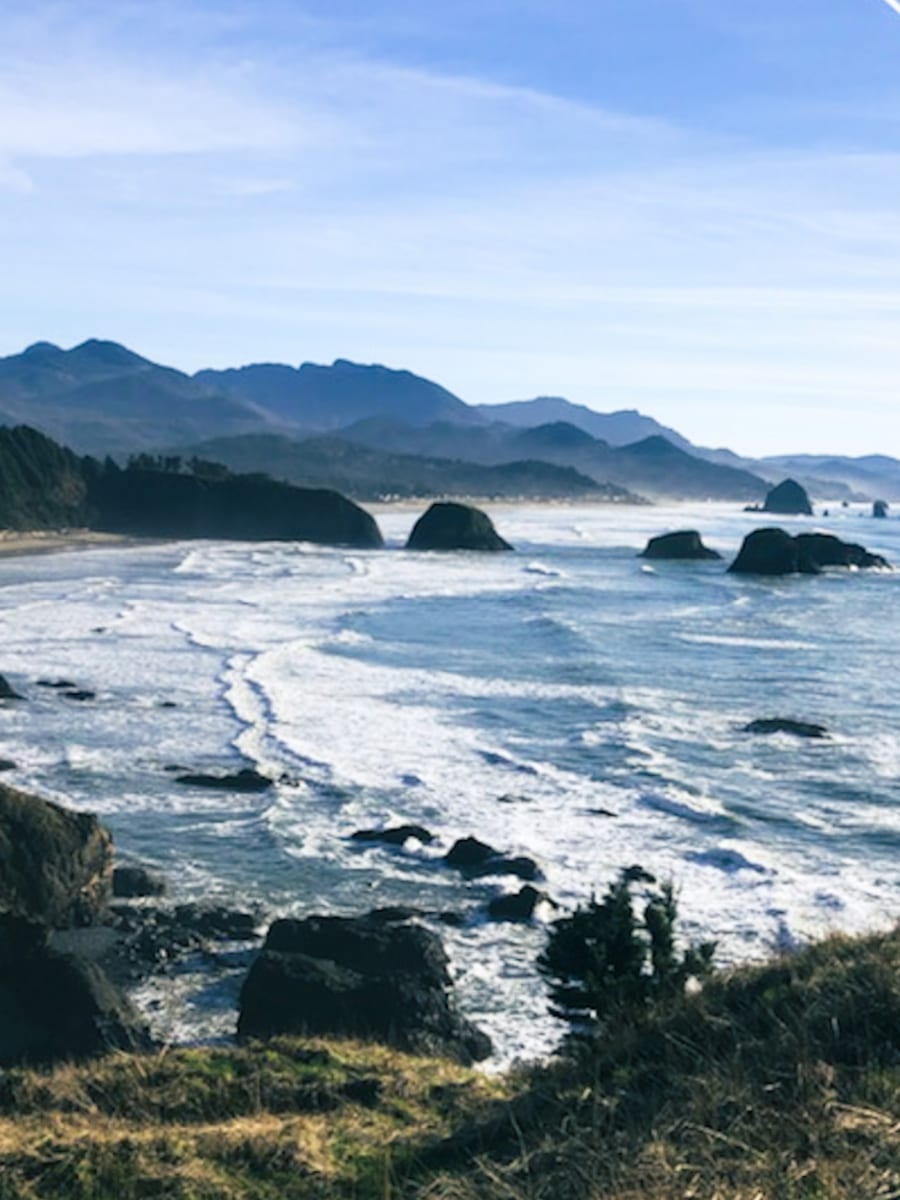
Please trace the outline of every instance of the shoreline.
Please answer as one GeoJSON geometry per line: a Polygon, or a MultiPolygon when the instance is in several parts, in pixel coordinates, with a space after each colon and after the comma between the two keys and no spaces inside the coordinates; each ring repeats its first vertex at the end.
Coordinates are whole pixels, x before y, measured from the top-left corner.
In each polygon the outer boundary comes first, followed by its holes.
{"type": "Polygon", "coordinates": [[[130,535],[106,533],[85,528],[72,529],[34,530],[16,530],[0,529],[0,559],[21,556],[31,556],[57,552],[142,545],[160,541],[153,538],[143,538],[130,535]]]}

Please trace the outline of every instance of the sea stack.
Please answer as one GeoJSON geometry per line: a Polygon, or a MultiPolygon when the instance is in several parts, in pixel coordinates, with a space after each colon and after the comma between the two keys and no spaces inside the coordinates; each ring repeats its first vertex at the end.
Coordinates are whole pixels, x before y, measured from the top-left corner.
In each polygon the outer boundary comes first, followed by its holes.
{"type": "Polygon", "coordinates": [[[406,545],[407,550],[462,550],[495,552],[512,550],[512,546],[499,536],[487,514],[475,507],[453,502],[438,502],[433,504],[414,526],[406,545]]]}
{"type": "Polygon", "coordinates": [[[804,488],[793,479],[787,478],[768,492],[761,511],[783,515],[812,515],[813,511],[808,494],[804,488]]]}
{"type": "Polygon", "coordinates": [[[873,502],[872,515],[873,518],[881,519],[885,519],[887,516],[888,505],[886,501],[882,500],[876,500],[873,502]]]}
{"type": "Polygon", "coordinates": [[[685,530],[665,534],[650,538],[640,557],[661,560],[697,560],[720,559],[721,555],[703,544],[700,534],[693,530],[685,530]]]}
{"type": "Polygon", "coordinates": [[[882,556],[871,553],[858,544],[845,542],[833,535],[822,533],[801,534],[793,537],[781,528],[764,528],[753,531],[746,536],[737,557],[728,570],[738,574],[781,575],[796,573],[817,574],[827,567],[888,568],[889,564],[882,556]]]}

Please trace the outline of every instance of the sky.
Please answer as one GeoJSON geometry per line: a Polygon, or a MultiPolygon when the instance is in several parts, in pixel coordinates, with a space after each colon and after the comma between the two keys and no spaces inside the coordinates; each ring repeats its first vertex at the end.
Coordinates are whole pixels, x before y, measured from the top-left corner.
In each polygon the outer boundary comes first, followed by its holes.
{"type": "Polygon", "coordinates": [[[751,453],[900,453],[900,4],[885,0],[352,0],[33,0],[0,2],[0,355],[46,339],[68,347],[91,336],[114,339],[153,359],[187,370],[264,361],[379,361],[433,378],[472,404],[559,394],[602,411],[637,407],[698,443],[751,453]]]}

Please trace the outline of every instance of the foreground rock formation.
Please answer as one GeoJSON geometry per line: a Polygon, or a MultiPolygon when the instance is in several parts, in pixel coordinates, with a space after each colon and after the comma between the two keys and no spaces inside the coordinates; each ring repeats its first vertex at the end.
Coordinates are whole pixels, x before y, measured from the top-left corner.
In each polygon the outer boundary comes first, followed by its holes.
{"type": "Polygon", "coordinates": [[[488,515],[472,506],[451,502],[439,502],[432,505],[416,523],[407,541],[406,548],[410,550],[450,550],[505,551],[512,550],[512,546],[498,535],[488,515]]]}
{"type": "Polygon", "coordinates": [[[283,919],[274,922],[241,990],[238,1033],[241,1038],[264,1037],[285,1033],[342,1035],[380,1041],[406,1051],[444,1055],[466,1064],[486,1057],[491,1051],[490,1039],[457,1013],[450,997],[447,958],[438,937],[417,924],[386,922],[371,915],[358,917],[313,916],[303,920],[283,919]]]}
{"type": "Polygon", "coordinates": [[[817,574],[827,567],[887,568],[889,564],[884,558],[855,543],[846,543],[833,535],[820,533],[804,534],[792,536],[780,528],[768,527],[753,531],[746,537],[736,558],[729,568],[731,572],[775,576],[795,573],[817,574]]]}
{"type": "Polygon", "coordinates": [[[640,557],[661,560],[701,560],[720,559],[721,555],[703,544],[700,534],[693,530],[684,530],[665,534],[650,538],[640,557]]]}
{"type": "Polygon", "coordinates": [[[112,872],[112,838],[92,815],[72,811],[0,783],[0,912],[57,928],[94,922],[109,900],[112,872]]]}

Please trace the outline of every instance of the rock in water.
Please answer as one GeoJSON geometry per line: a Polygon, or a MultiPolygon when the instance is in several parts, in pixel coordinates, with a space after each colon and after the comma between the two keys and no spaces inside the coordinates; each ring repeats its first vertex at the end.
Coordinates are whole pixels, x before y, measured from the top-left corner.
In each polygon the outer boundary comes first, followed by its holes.
{"type": "Polygon", "coordinates": [[[780,483],[769,491],[762,507],[761,511],[783,515],[812,515],[813,511],[807,492],[801,485],[794,480],[789,478],[780,483]]]}
{"type": "Polygon", "coordinates": [[[408,550],[449,550],[504,551],[512,550],[512,546],[499,536],[487,514],[474,507],[453,502],[440,502],[432,504],[425,514],[414,525],[406,545],[408,550]]]}
{"type": "Polygon", "coordinates": [[[434,836],[425,828],[416,824],[407,824],[399,826],[380,829],[365,829],[355,831],[351,836],[351,840],[401,846],[408,840],[413,839],[427,845],[434,840],[434,836]]]}
{"type": "Polygon", "coordinates": [[[886,501],[882,500],[875,500],[873,504],[872,514],[873,518],[881,519],[885,519],[887,516],[888,505],[886,501]]]}
{"type": "Polygon", "coordinates": [[[233,773],[213,774],[200,772],[181,774],[175,777],[175,782],[181,785],[207,788],[214,790],[231,791],[245,793],[261,792],[272,786],[273,780],[251,768],[243,768],[233,773]]]}
{"type": "Polygon", "coordinates": [[[872,568],[885,568],[889,565],[883,557],[869,552],[861,545],[845,542],[833,535],[822,533],[799,534],[794,539],[799,549],[802,571],[804,563],[810,565],[813,571],[830,566],[872,568]]]}
{"type": "Polygon", "coordinates": [[[669,560],[678,560],[691,559],[695,560],[720,559],[721,555],[716,551],[706,547],[703,543],[699,533],[693,530],[684,530],[670,533],[650,538],[644,550],[640,556],[648,559],[669,560]]]}
{"type": "Polygon", "coordinates": [[[14,690],[6,678],[0,674],[0,700],[10,699],[11,700],[20,700],[24,698],[14,690]]]}
{"type": "Polygon", "coordinates": [[[881,556],[872,554],[857,544],[844,542],[832,535],[819,533],[803,534],[793,537],[780,528],[762,528],[754,531],[746,536],[739,552],[729,570],[736,573],[767,575],[781,575],[794,573],[817,574],[824,568],[833,566],[870,568],[875,567],[887,568],[889,564],[881,556]]]}
{"type": "Polygon", "coordinates": [[[253,964],[241,991],[238,1033],[241,1038],[271,1036],[283,1033],[353,1036],[380,1041],[410,1052],[443,1055],[467,1064],[486,1057],[492,1049],[489,1038],[457,1013],[450,997],[446,955],[439,939],[421,926],[380,921],[369,916],[352,918],[313,916],[303,920],[283,919],[271,924],[264,948],[253,964]]]}
{"type": "Polygon", "coordinates": [[[112,837],[92,815],[71,811],[0,783],[0,911],[58,928],[92,922],[104,907],[109,897],[112,871],[112,837]]]}
{"type": "Polygon", "coordinates": [[[829,736],[826,727],[815,723],[800,721],[788,718],[759,718],[748,723],[742,730],[747,733],[758,734],[786,733],[799,737],[814,739],[823,739],[829,736]]]}
{"type": "Polygon", "coordinates": [[[115,1050],[140,1050],[151,1048],[149,1033],[133,1007],[96,964],[48,947],[46,927],[12,916],[0,915],[0,1036],[0,1064],[45,1063],[83,1058],[115,1050]]]}
{"type": "Polygon", "coordinates": [[[542,893],[528,883],[516,893],[499,896],[490,899],[487,908],[489,918],[496,921],[522,922],[530,920],[538,903],[544,898],[542,893]]]}

